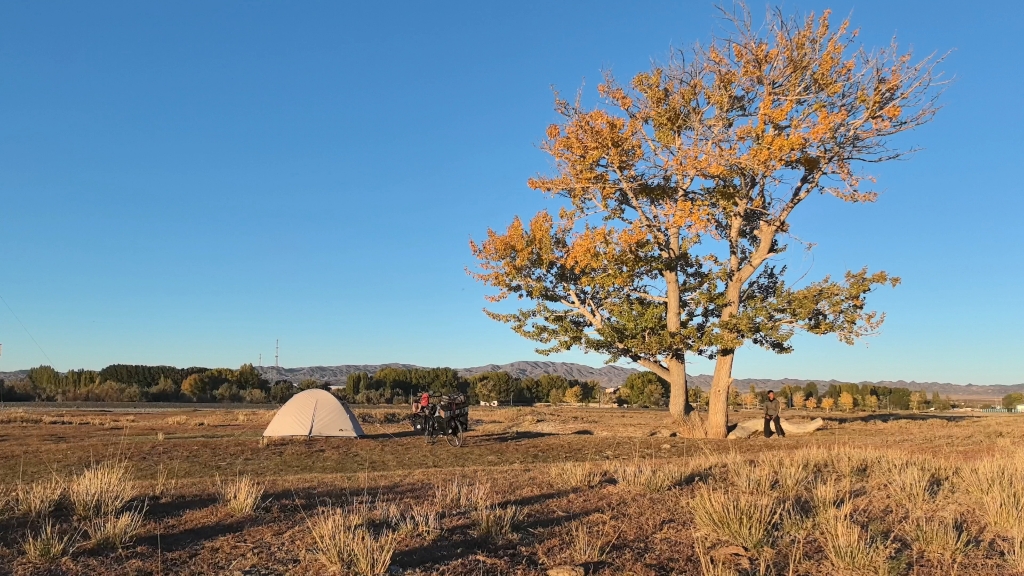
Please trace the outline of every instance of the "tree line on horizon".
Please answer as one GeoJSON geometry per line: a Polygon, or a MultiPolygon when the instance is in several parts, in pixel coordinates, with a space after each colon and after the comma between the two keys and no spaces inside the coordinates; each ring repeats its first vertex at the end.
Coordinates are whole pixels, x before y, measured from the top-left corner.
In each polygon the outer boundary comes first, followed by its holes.
{"type": "MultiPolygon", "coordinates": [[[[465,377],[452,368],[407,368],[385,367],[375,373],[360,372],[349,374],[343,386],[315,379],[305,379],[296,384],[287,380],[267,381],[252,364],[244,364],[237,369],[113,364],[101,370],[73,370],[62,373],[49,366],[40,366],[29,370],[26,377],[10,381],[0,380],[0,398],[8,402],[31,401],[160,402],[284,403],[298,392],[313,388],[328,389],[342,401],[358,404],[408,404],[424,391],[441,394],[465,393],[472,402],[524,405],[547,403],[626,405],[646,407],[665,407],[671,393],[671,383],[653,372],[645,371],[630,374],[621,386],[608,389],[593,381],[581,381],[558,375],[519,378],[501,370],[465,377]]],[[[948,397],[942,398],[939,393],[870,384],[831,384],[822,392],[814,381],[803,386],[785,385],[775,392],[788,408],[795,408],[852,411],[949,409],[955,405],[948,397]]],[[[768,391],[758,391],[752,384],[746,393],[730,386],[728,406],[735,409],[763,406],[768,391]]],[[[689,386],[688,401],[696,407],[707,410],[709,403],[709,394],[698,386],[689,386]]],[[[1012,393],[1003,398],[1001,405],[1009,411],[1024,403],[1024,394],[1012,393]]]]}
{"type": "Polygon", "coordinates": [[[45,365],[30,369],[25,377],[10,381],[0,380],[0,399],[10,402],[29,401],[152,402],[210,402],[283,403],[296,393],[311,388],[328,389],[343,401],[361,404],[407,404],[422,392],[446,394],[460,392],[468,395],[471,401],[528,404],[546,402],[557,403],[622,402],[654,406],[661,406],[668,393],[667,383],[650,372],[633,374],[615,395],[608,395],[597,381],[581,381],[558,375],[519,378],[501,370],[463,378],[454,368],[406,368],[386,367],[374,373],[360,372],[349,375],[343,386],[315,379],[305,379],[296,384],[287,380],[269,381],[251,364],[245,364],[237,369],[223,368],[156,366],[115,364],[99,370],[73,370],[63,373],[45,365]]]}

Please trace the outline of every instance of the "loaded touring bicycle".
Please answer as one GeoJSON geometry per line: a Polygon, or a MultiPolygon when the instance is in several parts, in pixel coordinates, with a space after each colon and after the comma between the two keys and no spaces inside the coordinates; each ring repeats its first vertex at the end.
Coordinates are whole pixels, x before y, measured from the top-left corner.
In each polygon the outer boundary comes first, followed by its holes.
{"type": "Polygon", "coordinates": [[[428,443],[435,443],[438,436],[444,436],[448,444],[453,447],[463,446],[465,433],[469,429],[468,411],[468,399],[466,395],[461,393],[455,393],[438,396],[423,394],[429,401],[425,402],[421,401],[419,410],[412,415],[411,422],[415,431],[423,433],[428,443]]]}

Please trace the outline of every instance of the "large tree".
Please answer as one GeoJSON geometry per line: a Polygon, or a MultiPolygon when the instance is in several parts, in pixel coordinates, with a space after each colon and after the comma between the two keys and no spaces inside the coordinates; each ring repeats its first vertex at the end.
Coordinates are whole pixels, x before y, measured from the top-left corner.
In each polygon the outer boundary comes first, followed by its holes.
{"type": "Polygon", "coordinates": [[[717,359],[709,403],[708,435],[725,437],[728,394],[735,351],[748,341],[782,354],[791,351],[790,339],[797,330],[836,335],[846,344],[876,331],[885,317],[866,309],[865,297],[875,286],[899,282],[885,272],[851,271],[840,282],[828,277],[798,286],[788,281],[785,267],[774,264],[791,238],[789,220],[795,209],[816,192],[850,202],[873,202],[870,180],[857,166],[897,158],[907,152],[891,146],[890,137],[928,121],[935,113],[933,60],[914,63],[894,45],[874,52],[856,49],[848,21],[833,28],[827,13],[797,21],[772,11],[763,27],[755,27],[742,5],[737,14],[725,14],[731,32],[705,46],[698,46],[620,85],[609,73],[598,88],[603,103],[591,109],[559,98],[555,102],[564,122],[549,127],[543,148],[555,158],[556,174],[529,180],[531,187],[565,200],[556,218],[544,210],[526,226],[517,218],[504,233],[489,231],[485,242],[470,245],[481,264],[474,276],[499,289],[493,300],[515,296],[534,305],[508,314],[488,313],[525,336],[550,345],[544,352],[580,347],[637,362],[670,382],[670,410],[681,415],[686,404],[685,355],[694,353],[717,359]]]}

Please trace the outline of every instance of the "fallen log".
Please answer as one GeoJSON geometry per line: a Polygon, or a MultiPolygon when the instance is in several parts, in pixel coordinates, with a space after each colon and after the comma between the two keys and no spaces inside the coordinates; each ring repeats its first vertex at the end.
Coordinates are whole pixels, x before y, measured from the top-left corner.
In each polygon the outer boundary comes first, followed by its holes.
{"type": "MultiPolygon", "coordinates": [[[[793,421],[782,419],[781,423],[783,431],[788,435],[791,434],[798,435],[810,433],[822,427],[824,422],[820,417],[810,421],[793,421]]],[[[746,420],[738,423],[730,432],[727,437],[728,439],[747,438],[755,433],[763,433],[764,418],[746,420]]]]}

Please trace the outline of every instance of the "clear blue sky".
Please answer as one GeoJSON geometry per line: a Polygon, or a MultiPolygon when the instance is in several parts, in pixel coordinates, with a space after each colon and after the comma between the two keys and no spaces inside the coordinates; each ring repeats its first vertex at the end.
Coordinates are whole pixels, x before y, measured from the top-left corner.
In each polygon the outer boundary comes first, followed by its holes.
{"type": "MultiPolygon", "coordinates": [[[[551,85],[570,93],[584,82],[591,91],[604,67],[625,78],[677,47],[708,38],[717,24],[712,2],[184,2],[7,2],[0,4],[0,293],[38,341],[49,361],[0,303],[1,372],[50,362],[60,370],[123,363],[223,366],[273,361],[274,340],[280,337],[282,365],[400,362],[457,367],[535,358],[533,345],[482,315],[484,289],[465,275],[469,238],[548,204],[524,182],[550,165],[537,146],[553,116],[551,85]]],[[[805,264],[815,276],[868,264],[903,276],[903,286],[876,294],[872,303],[889,314],[883,334],[851,348],[830,338],[800,337],[794,354],[780,357],[747,348],[737,358],[736,376],[1012,383],[1024,381],[1021,161],[1024,150],[1024,9],[1019,2],[786,2],[786,11],[821,10],[852,15],[867,46],[884,45],[892,34],[921,54],[954,50],[943,69],[957,77],[935,122],[905,139],[926,149],[911,159],[873,169],[885,194],[874,205],[854,206],[815,197],[795,219],[794,231],[819,247],[805,264]]],[[[600,365],[596,355],[566,354],[555,358],[600,365]]],[[[691,372],[708,372],[709,363],[696,360],[691,372]]]]}

